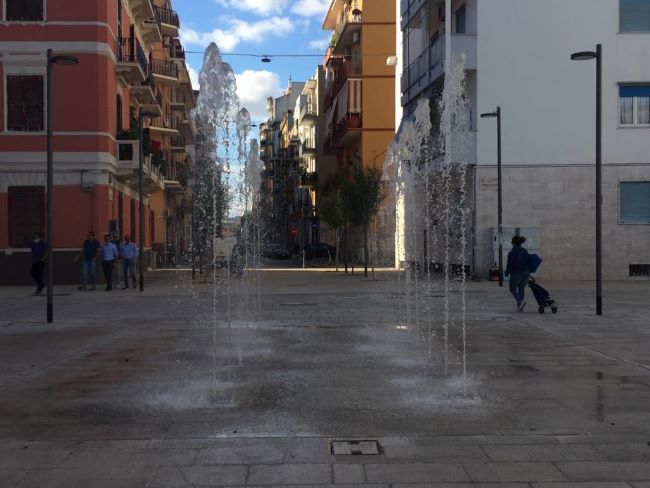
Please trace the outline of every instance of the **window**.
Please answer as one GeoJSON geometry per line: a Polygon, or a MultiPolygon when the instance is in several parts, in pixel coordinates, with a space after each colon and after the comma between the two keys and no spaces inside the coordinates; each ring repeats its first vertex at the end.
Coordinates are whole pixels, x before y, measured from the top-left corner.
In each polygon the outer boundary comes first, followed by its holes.
{"type": "Polygon", "coordinates": [[[466,8],[464,4],[460,9],[457,10],[455,14],[456,28],[456,34],[466,34],[466,8]]]}
{"type": "Polygon", "coordinates": [[[645,126],[650,125],[650,85],[621,85],[619,88],[619,111],[620,115],[619,120],[620,125],[631,126],[645,126]]]}
{"type": "Polygon", "coordinates": [[[8,75],[6,79],[7,81],[7,130],[14,131],[44,131],[44,87],[43,76],[39,75],[19,75],[21,76],[8,75]]]}
{"type": "Polygon", "coordinates": [[[43,233],[45,229],[45,193],[43,187],[8,187],[9,227],[9,245],[12,247],[26,247],[31,240],[34,233],[43,233]]]}
{"type": "Polygon", "coordinates": [[[44,21],[44,10],[43,6],[44,0],[6,0],[6,21],[44,21]]]}
{"type": "Polygon", "coordinates": [[[116,97],[116,122],[117,134],[119,134],[123,129],[123,105],[122,98],[119,94],[116,97]]]}
{"type": "Polygon", "coordinates": [[[637,181],[633,182],[620,182],[620,224],[650,224],[650,181],[637,181]]]}
{"type": "Polygon", "coordinates": [[[650,32],[650,0],[620,0],[619,8],[620,12],[620,32],[650,32]]]}

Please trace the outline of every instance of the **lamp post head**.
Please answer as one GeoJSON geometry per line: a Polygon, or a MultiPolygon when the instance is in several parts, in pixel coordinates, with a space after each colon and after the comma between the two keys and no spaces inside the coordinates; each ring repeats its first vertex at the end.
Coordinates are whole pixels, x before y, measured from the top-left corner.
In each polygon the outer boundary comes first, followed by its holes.
{"type": "Polygon", "coordinates": [[[79,63],[79,59],[77,57],[66,55],[58,55],[50,58],[50,63],[55,64],[70,66],[71,65],[75,65],[79,63]]]}
{"type": "Polygon", "coordinates": [[[271,61],[271,59],[267,56],[266,55],[262,57],[261,60],[262,63],[270,63],[271,61]]]}
{"type": "Polygon", "coordinates": [[[589,51],[584,51],[582,52],[578,52],[571,54],[570,59],[576,61],[581,61],[594,59],[598,57],[598,56],[597,52],[589,51]]]}
{"type": "Polygon", "coordinates": [[[496,112],[484,113],[479,116],[482,118],[494,118],[498,116],[497,112],[495,111],[496,112]]]}

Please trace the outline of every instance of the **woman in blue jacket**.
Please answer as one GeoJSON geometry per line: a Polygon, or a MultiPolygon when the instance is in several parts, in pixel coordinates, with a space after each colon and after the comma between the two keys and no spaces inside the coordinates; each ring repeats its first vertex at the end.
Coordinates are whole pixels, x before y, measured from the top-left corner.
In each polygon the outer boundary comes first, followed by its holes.
{"type": "Polygon", "coordinates": [[[523,311],[526,304],[524,300],[525,290],[530,274],[528,261],[529,257],[529,252],[521,246],[527,239],[523,236],[514,236],[511,241],[513,246],[512,250],[508,254],[507,264],[505,272],[505,277],[510,276],[509,284],[509,288],[517,303],[517,311],[523,311]]]}

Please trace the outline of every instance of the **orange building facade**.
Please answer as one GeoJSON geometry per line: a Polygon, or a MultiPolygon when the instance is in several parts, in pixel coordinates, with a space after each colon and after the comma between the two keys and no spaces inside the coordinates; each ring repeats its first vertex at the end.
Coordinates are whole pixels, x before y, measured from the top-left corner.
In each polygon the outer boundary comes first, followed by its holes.
{"type": "MultiPolygon", "coordinates": [[[[326,78],[323,89],[324,104],[318,116],[325,118],[318,139],[324,141],[324,155],[336,157],[336,166],[325,159],[315,161],[319,184],[323,186],[329,175],[345,175],[353,168],[381,168],[387,149],[395,134],[395,67],[387,65],[387,58],[395,54],[396,18],[396,0],[332,0],[323,24],[323,29],[332,31],[332,37],[324,61],[326,78]]],[[[391,263],[394,244],[394,203],[386,199],[371,224],[373,259],[378,262],[391,263]]],[[[361,239],[358,231],[350,234],[352,255],[355,259],[361,254],[360,245],[361,239]]],[[[334,246],[334,231],[323,225],[322,239],[334,246]]]]}
{"type": "Polygon", "coordinates": [[[140,140],[138,128],[139,113],[144,113],[144,146],[145,262],[149,268],[178,262],[189,245],[190,194],[186,188],[193,171],[194,131],[189,113],[196,103],[178,36],[179,20],[169,0],[0,0],[0,179],[0,284],[28,284],[29,244],[33,233],[46,233],[46,51],[78,57],[79,63],[71,66],[53,65],[54,229],[55,274],[58,282],[75,282],[80,272],[68,258],[78,253],[86,233],[92,229],[100,240],[103,234],[132,235],[137,240],[139,233],[139,174],[140,140]]]}

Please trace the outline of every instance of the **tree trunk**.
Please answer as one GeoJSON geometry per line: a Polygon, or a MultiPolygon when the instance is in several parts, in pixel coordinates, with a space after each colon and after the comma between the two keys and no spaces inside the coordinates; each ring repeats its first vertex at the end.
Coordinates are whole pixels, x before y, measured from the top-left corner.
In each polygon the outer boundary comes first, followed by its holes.
{"type": "Polygon", "coordinates": [[[349,236],[347,220],[346,219],[345,228],[345,243],[346,247],[345,262],[345,273],[348,273],[348,269],[349,249],[349,236]]]}
{"type": "Polygon", "coordinates": [[[337,273],[339,270],[339,266],[340,246],[340,241],[341,231],[340,227],[336,229],[336,257],[335,259],[336,263],[335,263],[337,273]]]}
{"type": "Polygon", "coordinates": [[[364,240],[364,277],[367,278],[368,274],[368,233],[369,227],[367,222],[364,222],[363,226],[364,240]]]}

